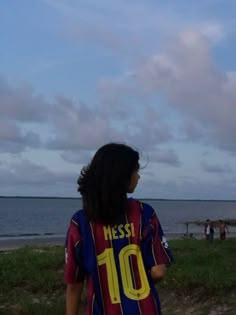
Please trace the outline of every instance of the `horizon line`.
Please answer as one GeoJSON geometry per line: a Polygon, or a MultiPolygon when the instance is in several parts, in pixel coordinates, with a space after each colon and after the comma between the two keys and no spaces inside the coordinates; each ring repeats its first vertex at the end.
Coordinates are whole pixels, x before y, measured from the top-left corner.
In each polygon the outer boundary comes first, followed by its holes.
{"type": "MultiPolygon", "coordinates": [[[[220,201],[225,201],[236,202],[236,200],[234,199],[209,199],[191,198],[163,198],[145,197],[137,197],[133,199],[157,200],[163,201],[167,200],[168,201],[220,201]]],[[[64,197],[58,196],[22,196],[14,195],[10,196],[6,195],[0,195],[0,198],[16,198],[35,199],[82,199],[82,197],[63,196],[64,197]]]]}

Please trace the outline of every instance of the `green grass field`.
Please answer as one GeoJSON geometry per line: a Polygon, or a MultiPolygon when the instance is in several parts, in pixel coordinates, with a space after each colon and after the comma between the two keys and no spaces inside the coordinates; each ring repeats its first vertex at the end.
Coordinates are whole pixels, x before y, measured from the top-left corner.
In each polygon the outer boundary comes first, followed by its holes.
{"type": "MultiPolygon", "coordinates": [[[[175,262],[169,270],[166,277],[158,286],[163,308],[163,315],[194,314],[194,315],[225,314],[230,315],[236,314],[236,239],[229,239],[223,242],[217,240],[212,243],[201,240],[181,240],[171,241],[170,244],[175,258],[175,262]]],[[[64,308],[65,302],[64,294],[65,290],[63,279],[64,249],[61,247],[47,247],[43,248],[24,248],[0,254],[0,314],[5,315],[58,315],[65,314],[64,308]]]]}

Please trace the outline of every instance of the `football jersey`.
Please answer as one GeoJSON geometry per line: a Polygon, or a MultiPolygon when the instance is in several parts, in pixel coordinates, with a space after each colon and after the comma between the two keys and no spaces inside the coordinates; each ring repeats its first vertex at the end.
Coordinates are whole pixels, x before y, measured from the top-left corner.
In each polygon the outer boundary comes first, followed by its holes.
{"type": "Polygon", "coordinates": [[[107,314],[111,315],[150,314],[161,314],[159,299],[153,282],[150,275],[150,268],[159,264],[169,265],[173,259],[159,221],[152,207],[147,204],[138,201],[134,199],[129,199],[129,211],[117,224],[112,226],[89,222],[83,209],[76,212],[71,221],[68,231],[66,241],[66,248],[65,283],[69,284],[79,282],[86,280],[86,293],[87,301],[85,315],[94,315],[107,314]]]}

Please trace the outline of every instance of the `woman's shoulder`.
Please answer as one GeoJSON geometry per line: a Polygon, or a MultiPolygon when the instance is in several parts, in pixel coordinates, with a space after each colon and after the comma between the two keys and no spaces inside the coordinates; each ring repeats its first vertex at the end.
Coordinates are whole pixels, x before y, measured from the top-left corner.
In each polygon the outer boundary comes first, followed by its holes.
{"type": "Polygon", "coordinates": [[[129,203],[134,204],[140,208],[143,214],[144,215],[148,217],[151,217],[155,212],[155,211],[151,205],[139,199],[130,198],[128,199],[129,203]]]}
{"type": "Polygon", "coordinates": [[[145,202],[141,199],[135,198],[130,198],[132,197],[128,198],[129,203],[130,202],[134,202],[138,203],[143,207],[148,208],[152,208],[153,209],[151,205],[145,202]]]}
{"type": "Polygon", "coordinates": [[[77,224],[78,224],[82,221],[80,220],[84,220],[85,216],[85,212],[84,209],[79,209],[81,210],[77,210],[73,215],[71,219],[71,221],[77,224]]]}

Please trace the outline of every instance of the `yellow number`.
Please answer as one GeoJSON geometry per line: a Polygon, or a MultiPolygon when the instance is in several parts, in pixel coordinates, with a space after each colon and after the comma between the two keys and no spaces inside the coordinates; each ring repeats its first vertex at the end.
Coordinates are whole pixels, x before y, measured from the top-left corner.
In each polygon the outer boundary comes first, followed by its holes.
{"type": "Polygon", "coordinates": [[[134,244],[130,244],[125,247],[120,251],[119,256],[119,260],[120,264],[122,281],[125,295],[129,298],[133,300],[139,300],[143,299],[147,297],[150,291],[150,289],[143,262],[140,249],[139,246],[138,246],[134,244]],[[138,268],[141,282],[141,286],[139,289],[135,289],[133,286],[132,276],[131,269],[129,261],[129,256],[134,254],[137,258],[138,268]]]}
{"type": "MultiPolygon", "coordinates": [[[[147,297],[150,291],[150,289],[143,262],[139,245],[131,244],[126,246],[120,251],[119,255],[119,259],[121,275],[122,283],[125,295],[129,298],[133,300],[139,300],[143,299],[147,297]],[[139,289],[134,288],[132,277],[132,273],[129,258],[131,255],[135,255],[137,258],[138,269],[140,277],[141,285],[139,289]]],[[[112,248],[104,249],[104,252],[97,256],[98,265],[100,266],[104,264],[106,265],[108,280],[108,285],[111,301],[113,304],[121,302],[120,296],[117,271],[115,265],[114,252],[112,248]]]]}
{"type": "Polygon", "coordinates": [[[115,264],[114,253],[112,248],[107,248],[109,249],[105,249],[105,251],[99,255],[97,257],[98,264],[99,266],[105,264],[107,269],[108,281],[108,286],[111,300],[112,304],[119,303],[120,303],[121,299],[120,298],[119,287],[118,282],[118,278],[115,264]]]}

